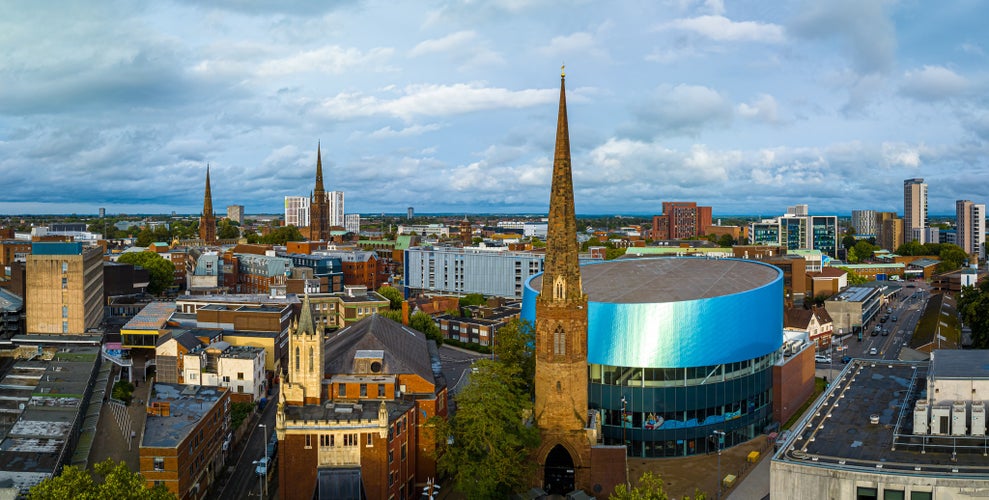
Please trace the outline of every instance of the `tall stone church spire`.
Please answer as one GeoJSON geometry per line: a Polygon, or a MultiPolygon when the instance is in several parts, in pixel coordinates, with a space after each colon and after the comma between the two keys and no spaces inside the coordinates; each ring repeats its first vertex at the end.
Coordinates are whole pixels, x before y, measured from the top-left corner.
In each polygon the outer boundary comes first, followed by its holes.
{"type": "Polygon", "coordinates": [[[211,193],[210,176],[209,164],[207,169],[205,185],[204,204],[202,214],[199,223],[199,237],[205,244],[210,244],[216,242],[216,221],[213,209],[211,193]]]}
{"type": "Polygon", "coordinates": [[[328,197],[324,189],[321,159],[321,149],[318,143],[317,152],[317,159],[315,188],[312,193],[310,203],[310,241],[328,241],[330,236],[329,209],[328,197]]]}
{"type": "Polygon", "coordinates": [[[588,432],[587,298],[582,289],[578,257],[569,135],[565,90],[565,75],[561,74],[560,96],[549,211],[545,265],[540,293],[536,300],[535,379],[535,418],[542,437],[542,443],[535,456],[541,477],[536,482],[555,492],[567,493],[577,488],[590,490],[590,450],[592,433],[588,432]]]}

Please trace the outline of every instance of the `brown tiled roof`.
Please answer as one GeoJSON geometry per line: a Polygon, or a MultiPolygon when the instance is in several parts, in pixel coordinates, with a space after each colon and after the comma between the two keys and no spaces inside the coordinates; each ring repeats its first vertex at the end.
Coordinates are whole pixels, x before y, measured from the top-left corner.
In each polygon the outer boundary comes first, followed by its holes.
{"type": "Polygon", "coordinates": [[[812,311],[801,308],[789,308],[784,311],[784,327],[806,330],[813,315],[812,311]]]}
{"type": "Polygon", "coordinates": [[[818,318],[819,323],[823,325],[826,324],[833,323],[833,319],[828,312],[825,307],[814,307],[812,310],[813,312],[818,318]]]}
{"type": "Polygon", "coordinates": [[[846,275],[848,272],[839,268],[831,267],[824,267],[820,272],[810,273],[813,277],[828,278],[839,278],[846,275]]]}

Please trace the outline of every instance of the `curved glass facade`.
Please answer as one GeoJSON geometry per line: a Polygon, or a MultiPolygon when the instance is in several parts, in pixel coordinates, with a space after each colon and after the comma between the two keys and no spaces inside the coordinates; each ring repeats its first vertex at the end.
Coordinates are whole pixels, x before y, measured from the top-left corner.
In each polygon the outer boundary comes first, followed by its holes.
{"type": "Polygon", "coordinates": [[[724,448],[755,438],[771,421],[772,373],[771,368],[777,357],[776,351],[758,359],[727,364],[689,368],[641,368],[590,364],[589,406],[601,412],[604,444],[628,444],[630,456],[651,457],[680,456],[717,451],[714,431],[725,432],[724,448]]]}
{"type": "MultiPolygon", "coordinates": [[[[783,273],[773,266],[753,261],[744,261],[753,266],[767,266],[774,270],[769,279],[743,291],[724,295],[709,294],[703,298],[646,303],[598,302],[589,290],[588,323],[589,407],[600,411],[604,444],[627,444],[630,457],[672,457],[717,451],[716,431],[724,433],[724,448],[755,438],[772,420],[772,368],[782,344],[783,273]]],[[[531,288],[531,278],[524,289],[522,318],[534,321],[536,290],[531,288]]],[[[720,271],[712,265],[712,274],[720,271]]]]}

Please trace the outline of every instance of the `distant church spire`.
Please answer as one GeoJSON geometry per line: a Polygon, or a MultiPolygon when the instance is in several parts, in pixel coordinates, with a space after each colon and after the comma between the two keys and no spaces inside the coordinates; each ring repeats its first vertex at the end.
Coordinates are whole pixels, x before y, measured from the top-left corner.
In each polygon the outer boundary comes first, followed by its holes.
{"type": "Polygon", "coordinates": [[[210,171],[209,163],[207,169],[205,185],[204,204],[199,226],[199,234],[201,241],[208,244],[216,242],[216,222],[213,207],[211,194],[210,171]]]}
{"type": "Polygon", "coordinates": [[[315,188],[312,193],[310,203],[310,216],[309,241],[328,241],[330,236],[329,211],[329,201],[326,193],[324,189],[321,159],[321,146],[318,142],[317,151],[317,159],[315,188]]]}

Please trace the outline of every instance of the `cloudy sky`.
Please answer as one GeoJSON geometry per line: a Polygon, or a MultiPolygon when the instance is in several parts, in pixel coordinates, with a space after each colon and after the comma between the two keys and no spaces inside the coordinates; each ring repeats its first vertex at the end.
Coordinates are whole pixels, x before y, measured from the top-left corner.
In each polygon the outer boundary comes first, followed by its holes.
{"type": "Polygon", "coordinates": [[[956,198],[989,203],[989,37],[984,25],[989,9],[985,1],[860,0],[796,1],[651,0],[614,2],[530,0],[364,1],[291,0],[0,2],[0,213],[64,213],[200,212],[206,164],[211,166],[214,207],[243,203],[248,213],[280,212],[285,195],[307,195],[313,186],[317,143],[321,143],[326,189],[345,191],[347,212],[402,212],[410,205],[419,213],[546,212],[561,67],[565,62],[577,212],[587,214],[654,214],[663,201],[698,201],[719,214],[773,215],[796,203],[808,203],[812,213],[846,215],[853,209],[902,210],[902,180],[918,176],[928,180],[931,214],[953,213],[956,198]]]}

